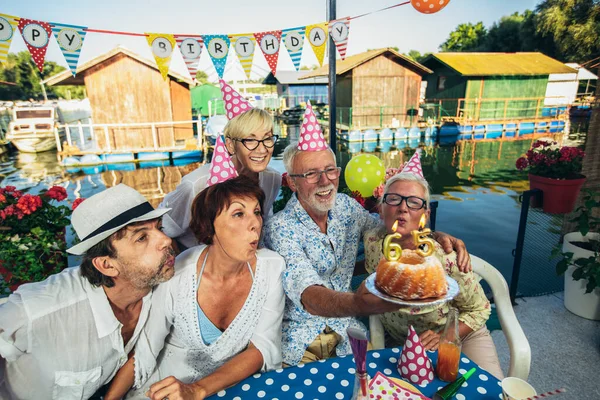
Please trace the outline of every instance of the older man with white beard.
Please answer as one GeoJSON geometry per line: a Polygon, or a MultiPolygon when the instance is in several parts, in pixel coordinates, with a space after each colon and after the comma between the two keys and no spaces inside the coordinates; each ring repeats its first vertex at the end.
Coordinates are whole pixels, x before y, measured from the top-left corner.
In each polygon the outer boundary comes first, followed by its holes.
{"type": "MultiPolygon", "coordinates": [[[[354,270],[358,246],[364,232],[381,224],[378,215],[371,215],[349,196],[337,193],[341,168],[337,167],[334,154],[325,141],[309,103],[301,129],[300,143],[290,145],[285,149],[283,158],[289,186],[295,193],[284,209],[269,220],[264,229],[264,242],[266,246],[282,255],[287,263],[282,283],[287,296],[282,329],[282,352],[284,364],[294,365],[351,353],[346,329],[351,326],[363,327],[355,317],[397,311],[398,305],[384,301],[368,292],[363,282],[355,294],[351,290],[351,281],[354,270]]],[[[457,249],[460,270],[468,268],[468,257],[463,242],[443,234],[436,237],[446,252],[451,252],[454,245],[457,249]]]]}

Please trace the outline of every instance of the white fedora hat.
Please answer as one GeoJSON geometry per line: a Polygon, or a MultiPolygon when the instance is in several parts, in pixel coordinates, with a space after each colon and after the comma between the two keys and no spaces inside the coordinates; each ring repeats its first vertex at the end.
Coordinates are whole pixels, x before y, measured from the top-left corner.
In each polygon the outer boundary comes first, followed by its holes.
{"type": "Polygon", "coordinates": [[[171,210],[168,208],[154,209],[144,196],[132,188],[124,184],[120,184],[92,196],[84,201],[76,208],[71,217],[71,222],[81,242],[67,250],[71,254],[79,255],[83,254],[92,247],[127,225],[136,222],[158,218],[171,210]]]}

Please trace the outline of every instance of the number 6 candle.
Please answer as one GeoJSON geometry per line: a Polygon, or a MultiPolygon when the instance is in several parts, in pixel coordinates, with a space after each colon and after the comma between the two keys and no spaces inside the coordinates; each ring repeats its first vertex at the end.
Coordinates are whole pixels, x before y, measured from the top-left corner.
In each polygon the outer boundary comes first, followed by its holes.
{"type": "Polygon", "coordinates": [[[427,236],[431,236],[431,230],[428,228],[424,229],[426,218],[425,213],[421,217],[419,224],[419,229],[411,231],[416,249],[416,253],[423,257],[430,256],[433,252],[435,243],[433,239],[427,236]],[[424,251],[419,248],[422,245],[426,245],[427,249],[424,251]]]}
{"type": "Polygon", "coordinates": [[[394,233],[386,235],[383,245],[383,254],[387,261],[395,261],[399,260],[402,254],[402,250],[401,246],[397,243],[392,243],[392,239],[401,239],[402,235],[396,232],[398,224],[397,219],[391,228],[394,233]]]}

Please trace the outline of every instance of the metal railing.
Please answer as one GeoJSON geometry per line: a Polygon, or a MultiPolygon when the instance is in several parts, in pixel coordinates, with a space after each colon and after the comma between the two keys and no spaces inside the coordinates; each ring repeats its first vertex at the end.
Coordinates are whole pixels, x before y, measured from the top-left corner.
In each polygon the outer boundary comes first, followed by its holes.
{"type": "Polygon", "coordinates": [[[77,124],[55,124],[54,133],[58,152],[63,152],[63,147],[61,141],[62,131],[69,147],[78,146],[81,151],[90,143],[96,145],[98,144],[97,139],[98,135],[103,135],[105,146],[94,148],[94,153],[109,153],[126,150],[129,151],[137,150],[160,151],[164,149],[174,150],[175,149],[185,149],[185,146],[178,145],[174,139],[169,147],[159,146],[159,141],[158,130],[162,128],[168,128],[177,129],[177,125],[196,125],[197,133],[197,148],[203,148],[204,142],[202,124],[200,120],[185,121],[150,122],[140,123],[123,123],[95,124],[91,122],[85,124],[78,120],[77,124]],[[132,128],[139,130],[149,129],[151,134],[152,142],[152,146],[142,146],[134,148],[131,146],[123,147],[111,145],[111,130],[126,129],[132,128]],[[73,129],[75,132],[75,141],[73,138],[73,129]]]}

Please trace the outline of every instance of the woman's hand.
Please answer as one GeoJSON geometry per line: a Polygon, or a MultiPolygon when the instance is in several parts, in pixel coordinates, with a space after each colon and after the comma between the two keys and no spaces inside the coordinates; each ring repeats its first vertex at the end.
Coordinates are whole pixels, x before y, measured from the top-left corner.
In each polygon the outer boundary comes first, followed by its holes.
{"type": "Polygon", "coordinates": [[[206,390],[197,384],[185,384],[174,377],[170,376],[152,385],[146,395],[153,400],[162,400],[166,399],[171,400],[204,400],[207,396],[206,390]]]}
{"type": "Polygon", "coordinates": [[[425,350],[430,351],[435,351],[438,349],[440,338],[440,334],[430,330],[428,330],[418,335],[425,350]]]}
{"type": "Polygon", "coordinates": [[[446,254],[450,254],[452,251],[456,251],[457,257],[457,265],[460,271],[464,273],[472,271],[471,261],[465,245],[463,241],[459,239],[449,235],[442,232],[437,231],[433,233],[434,239],[440,244],[446,254]]]}

